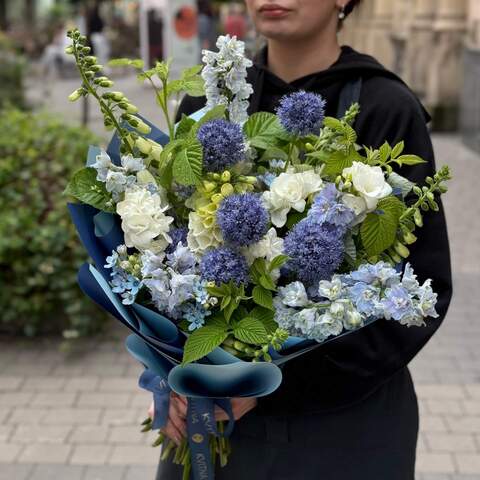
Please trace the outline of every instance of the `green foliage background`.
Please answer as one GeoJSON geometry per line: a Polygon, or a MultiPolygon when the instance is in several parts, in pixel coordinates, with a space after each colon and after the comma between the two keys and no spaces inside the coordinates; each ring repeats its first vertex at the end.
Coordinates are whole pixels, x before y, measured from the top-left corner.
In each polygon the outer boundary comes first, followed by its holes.
{"type": "Polygon", "coordinates": [[[84,295],[77,285],[76,276],[78,268],[86,259],[86,254],[78,239],[66,208],[67,199],[62,193],[72,173],[84,164],[88,145],[96,142],[95,136],[81,127],[70,127],[50,115],[25,113],[15,110],[0,111],[0,333],[21,333],[31,336],[42,333],[68,332],[72,336],[89,334],[99,329],[105,316],[84,295]]]}
{"type": "Polygon", "coordinates": [[[5,36],[0,31],[0,108],[10,105],[14,105],[20,108],[24,106],[23,80],[26,66],[24,59],[14,52],[14,48],[5,36]]]}

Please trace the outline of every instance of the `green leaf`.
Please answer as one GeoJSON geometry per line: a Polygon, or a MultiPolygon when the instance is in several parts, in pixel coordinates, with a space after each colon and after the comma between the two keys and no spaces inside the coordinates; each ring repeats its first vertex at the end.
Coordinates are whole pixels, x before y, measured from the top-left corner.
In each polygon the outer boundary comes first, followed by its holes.
{"type": "Polygon", "coordinates": [[[400,141],[402,142],[397,143],[393,149],[391,153],[391,158],[394,159],[395,159],[403,152],[405,145],[404,141],[400,141]]]}
{"type": "Polygon", "coordinates": [[[309,212],[305,211],[303,212],[290,212],[287,217],[287,221],[286,225],[289,230],[293,228],[293,226],[294,226],[302,220],[307,217],[308,213],[309,212]]]}
{"type": "Polygon", "coordinates": [[[233,314],[238,307],[240,302],[239,299],[233,298],[231,298],[231,300],[223,311],[226,321],[229,322],[233,314]]]}
{"type": "Polygon", "coordinates": [[[115,209],[113,206],[107,206],[107,202],[111,202],[111,197],[110,193],[106,191],[105,184],[97,180],[96,181],[97,171],[93,168],[88,167],[80,170],[75,173],[65,189],[64,193],[75,198],[81,202],[92,206],[100,210],[114,213],[115,209]]]}
{"type": "Polygon", "coordinates": [[[115,59],[113,59],[108,62],[108,66],[112,67],[116,67],[131,66],[135,68],[140,70],[144,67],[144,63],[143,60],[139,59],[119,58],[115,59]]]}
{"type": "Polygon", "coordinates": [[[268,342],[268,335],[267,331],[265,327],[260,321],[256,319],[251,317],[247,317],[239,321],[236,325],[233,332],[235,337],[239,340],[243,342],[251,344],[260,345],[264,344],[268,342]]]}
{"type": "Polygon", "coordinates": [[[275,114],[267,112],[257,112],[250,116],[250,117],[244,125],[243,129],[245,134],[249,140],[251,145],[257,148],[266,150],[277,145],[277,138],[282,134],[283,130],[278,120],[278,118],[275,114]]]}
{"type": "Polygon", "coordinates": [[[343,127],[344,127],[343,123],[339,120],[333,117],[325,117],[323,124],[323,126],[331,129],[337,131],[343,131],[343,127]]]}
{"type": "Polygon", "coordinates": [[[189,79],[196,76],[200,73],[203,68],[203,64],[200,64],[184,69],[181,74],[181,78],[184,80],[189,79]]]}
{"type": "Polygon", "coordinates": [[[344,245],[345,245],[345,249],[344,250],[347,257],[353,262],[355,262],[357,257],[357,252],[355,243],[352,234],[348,234],[345,238],[344,245]]]}
{"type": "Polygon", "coordinates": [[[226,296],[222,298],[222,301],[220,306],[220,310],[224,310],[231,302],[232,301],[232,297],[230,296],[226,296]]]}
{"type": "Polygon", "coordinates": [[[415,184],[404,177],[400,175],[393,171],[388,177],[387,181],[392,188],[400,190],[403,198],[405,198],[410,192],[415,184]]]}
{"type": "Polygon", "coordinates": [[[157,61],[154,68],[155,72],[159,78],[161,80],[165,82],[167,81],[169,74],[170,70],[170,66],[172,61],[173,60],[169,59],[166,61],[159,62],[157,61]]]}
{"type": "Polygon", "coordinates": [[[278,326],[277,322],[274,319],[274,313],[273,311],[260,306],[256,306],[255,308],[251,310],[248,316],[255,318],[261,322],[264,326],[269,334],[273,334],[277,330],[278,326]]]}
{"type": "Polygon", "coordinates": [[[175,139],[179,139],[184,138],[188,135],[191,130],[193,126],[197,122],[191,118],[183,114],[181,119],[177,126],[175,133],[175,139]]]}
{"type": "Polygon", "coordinates": [[[352,166],[354,161],[361,161],[364,159],[357,152],[353,147],[352,147],[346,155],[344,152],[338,151],[328,156],[324,163],[325,167],[322,171],[322,175],[331,176],[336,176],[342,173],[344,169],[352,166]]]}
{"type": "Polygon", "coordinates": [[[184,348],[183,361],[183,365],[193,362],[202,358],[209,354],[225,340],[228,334],[226,329],[218,325],[213,324],[202,327],[194,331],[187,339],[184,348]]]}
{"type": "Polygon", "coordinates": [[[267,274],[267,270],[266,263],[265,259],[261,258],[257,258],[253,263],[250,268],[250,274],[253,282],[257,284],[261,283],[260,282],[261,277],[267,274]]]}
{"type": "Polygon", "coordinates": [[[379,151],[380,157],[381,162],[384,163],[389,159],[392,152],[391,146],[390,146],[388,142],[386,142],[380,147],[379,151]]]}
{"type": "Polygon", "coordinates": [[[260,285],[269,290],[275,291],[276,290],[276,286],[269,274],[268,273],[266,274],[261,276],[259,280],[260,285]]]}
{"type": "Polygon", "coordinates": [[[230,290],[229,290],[227,285],[223,284],[220,286],[211,286],[213,287],[208,286],[207,288],[207,292],[212,296],[219,297],[223,297],[227,295],[230,295],[230,290]]]}
{"type": "Polygon", "coordinates": [[[183,90],[189,95],[193,97],[201,97],[205,95],[205,84],[204,79],[198,76],[183,81],[183,90]]]}
{"type": "Polygon", "coordinates": [[[426,163],[426,161],[420,157],[416,155],[412,155],[411,154],[407,155],[403,155],[394,160],[401,166],[403,165],[407,165],[411,166],[419,164],[426,163]]]}
{"type": "Polygon", "coordinates": [[[272,292],[258,285],[254,287],[252,294],[254,302],[259,305],[270,310],[274,310],[272,292]]]}
{"type": "Polygon", "coordinates": [[[276,269],[280,268],[287,262],[289,258],[288,255],[284,255],[282,254],[275,257],[270,261],[268,269],[271,272],[276,269]]]}
{"type": "Polygon", "coordinates": [[[173,176],[178,183],[185,185],[195,185],[200,181],[202,174],[202,145],[197,141],[192,141],[183,148],[180,151],[175,157],[173,165],[173,176]]]}
{"type": "Polygon", "coordinates": [[[390,196],[379,201],[376,212],[369,213],[361,226],[360,232],[363,245],[368,255],[373,256],[379,255],[393,244],[395,240],[400,217],[404,209],[404,204],[396,197],[390,196]]]}
{"type": "Polygon", "coordinates": [[[167,96],[169,97],[173,94],[178,93],[182,91],[184,87],[184,82],[181,80],[173,80],[167,83],[167,96]]]}
{"type": "Polygon", "coordinates": [[[271,160],[280,160],[287,161],[288,159],[288,154],[281,149],[277,147],[270,147],[264,152],[260,159],[260,162],[268,162],[271,160]]]}

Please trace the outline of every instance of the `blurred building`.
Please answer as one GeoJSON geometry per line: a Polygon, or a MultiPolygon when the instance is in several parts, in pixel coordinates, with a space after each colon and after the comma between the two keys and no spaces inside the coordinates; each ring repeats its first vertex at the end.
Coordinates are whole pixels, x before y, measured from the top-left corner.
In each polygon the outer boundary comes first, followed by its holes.
{"type": "Polygon", "coordinates": [[[452,130],[460,126],[468,142],[480,149],[480,0],[365,0],[362,5],[347,23],[342,40],[353,45],[358,49],[374,55],[388,67],[401,75],[423,101],[434,117],[434,128],[438,130],[452,130]]]}

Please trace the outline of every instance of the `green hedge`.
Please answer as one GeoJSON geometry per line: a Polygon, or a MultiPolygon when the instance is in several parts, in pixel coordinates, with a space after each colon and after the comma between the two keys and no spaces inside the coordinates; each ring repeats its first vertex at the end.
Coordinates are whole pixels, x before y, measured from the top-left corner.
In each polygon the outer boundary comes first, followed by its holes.
{"type": "Polygon", "coordinates": [[[83,294],[77,285],[76,276],[78,268],[86,259],[86,255],[77,237],[66,208],[66,199],[62,193],[71,174],[84,164],[88,145],[96,142],[95,137],[87,130],[77,127],[69,127],[53,117],[45,114],[30,114],[14,110],[4,110],[0,116],[0,332],[32,336],[42,333],[62,332],[69,337],[88,334],[98,330],[105,317],[83,294]]]}
{"type": "Polygon", "coordinates": [[[20,108],[24,107],[25,102],[24,95],[24,89],[23,82],[26,64],[22,57],[15,53],[13,47],[6,37],[0,31],[0,109],[9,105],[20,108]]]}

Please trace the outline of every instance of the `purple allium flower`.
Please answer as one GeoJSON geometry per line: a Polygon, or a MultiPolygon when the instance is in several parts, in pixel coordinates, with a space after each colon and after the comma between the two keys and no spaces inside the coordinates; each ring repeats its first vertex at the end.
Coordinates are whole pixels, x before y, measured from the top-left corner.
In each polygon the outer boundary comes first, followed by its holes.
{"type": "Polygon", "coordinates": [[[294,135],[305,136],[309,134],[314,134],[318,135],[325,117],[325,101],[320,95],[303,91],[299,91],[281,98],[277,112],[280,122],[286,131],[294,135]]]}
{"type": "Polygon", "coordinates": [[[312,207],[309,211],[308,215],[312,217],[317,221],[321,223],[328,223],[344,229],[344,232],[355,218],[355,212],[340,201],[340,194],[334,183],[329,183],[316,195],[312,207]]]}
{"type": "Polygon", "coordinates": [[[247,246],[257,242],[266,234],[268,226],[269,216],[261,200],[256,194],[249,193],[231,195],[225,198],[221,203],[217,211],[216,219],[225,240],[230,243],[236,246],[247,246]]]}
{"type": "Polygon", "coordinates": [[[198,130],[197,137],[203,147],[203,163],[205,171],[210,172],[220,172],[244,159],[245,157],[245,141],[241,126],[238,124],[229,122],[223,119],[215,119],[204,124],[198,130]]]}
{"type": "Polygon", "coordinates": [[[208,281],[212,281],[219,285],[223,283],[227,283],[232,280],[238,285],[248,283],[248,266],[245,257],[228,247],[222,247],[210,250],[206,252],[201,261],[200,268],[201,276],[202,280],[208,281]]]}
{"type": "Polygon", "coordinates": [[[174,228],[168,232],[170,237],[171,237],[172,241],[166,249],[166,253],[169,254],[173,253],[180,242],[184,245],[187,245],[187,240],[188,228],[184,227],[180,227],[178,228],[174,228]]]}
{"type": "Polygon", "coordinates": [[[291,258],[287,263],[288,268],[296,272],[299,280],[310,285],[322,280],[330,279],[333,274],[342,262],[344,250],[343,236],[343,232],[328,224],[321,224],[315,221],[311,218],[306,218],[298,223],[290,232],[285,239],[284,246],[284,252],[291,258]]]}

